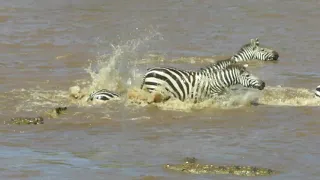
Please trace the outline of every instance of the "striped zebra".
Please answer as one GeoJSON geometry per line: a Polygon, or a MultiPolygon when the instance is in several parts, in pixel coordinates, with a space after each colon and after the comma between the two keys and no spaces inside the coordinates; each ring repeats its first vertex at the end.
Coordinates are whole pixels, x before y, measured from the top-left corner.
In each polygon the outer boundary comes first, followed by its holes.
{"type": "Polygon", "coordinates": [[[318,98],[320,98],[320,85],[318,85],[315,90],[315,96],[318,98]]]}
{"type": "Polygon", "coordinates": [[[117,98],[119,97],[119,95],[106,89],[101,89],[101,90],[93,92],[90,94],[88,99],[86,100],[89,101],[97,100],[101,101],[105,101],[117,98]]]}
{"type": "Polygon", "coordinates": [[[279,56],[278,52],[275,51],[264,47],[260,47],[259,39],[257,37],[256,39],[252,39],[251,38],[250,43],[243,45],[237,53],[233,55],[230,59],[235,61],[238,62],[243,61],[247,61],[255,59],[263,61],[274,61],[278,60],[279,56]]]}
{"type": "Polygon", "coordinates": [[[198,71],[187,71],[169,67],[158,67],[149,69],[145,75],[143,81],[140,88],[146,90],[151,93],[154,92],[160,92],[164,90],[169,95],[164,99],[168,99],[172,97],[178,98],[182,101],[189,99],[193,100],[195,102],[199,102],[203,100],[208,99],[221,94],[229,87],[233,85],[240,84],[244,86],[261,90],[265,88],[265,82],[261,80],[246,70],[246,66],[242,65],[232,64],[223,69],[217,71],[211,66],[206,67],[208,68],[203,68],[198,71]]]}

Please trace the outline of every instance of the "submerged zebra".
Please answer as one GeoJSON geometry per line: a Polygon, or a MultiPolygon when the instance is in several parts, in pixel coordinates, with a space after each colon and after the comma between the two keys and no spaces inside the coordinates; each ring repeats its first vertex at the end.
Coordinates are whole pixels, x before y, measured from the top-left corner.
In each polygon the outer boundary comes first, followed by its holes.
{"type": "Polygon", "coordinates": [[[90,94],[88,99],[86,100],[89,101],[97,100],[101,101],[105,101],[117,98],[120,96],[119,94],[112,92],[106,89],[101,89],[101,90],[93,92],[90,94]]]}
{"type": "Polygon", "coordinates": [[[182,101],[189,99],[193,100],[195,102],[199,102],[203,100],[208,99],[221,94],[229,87],[233,85],[240,84],[244,86],[261,90],[265,88],[265,82],[261,80],[246,70],[246,65],[242,65],[232,64],[223,69],[217,70],[213,68],[215,66],[210,66],[203,68],[198,71],[187,71],[169,67],[159,67],[148,69],[148,71],[145,75],[140,89],[144,89],[151,93],[154,92],[160,92],[164,90],[168,95],[167,99],[174,97],[179,99],[182,101]]]}
{"type": "Polygon", "coordinates": [[[274,61],[278,60],[279,56],[279,53],[274,50],[266,48],[267,47],[260,47],[259,39],[257,38],[250,40],[250,43],[243,45],[237,53],[233,55],[230,59],[235,61],[238,62],[243,61],[247,61],[255,59],[263,61],[274,61]]]}

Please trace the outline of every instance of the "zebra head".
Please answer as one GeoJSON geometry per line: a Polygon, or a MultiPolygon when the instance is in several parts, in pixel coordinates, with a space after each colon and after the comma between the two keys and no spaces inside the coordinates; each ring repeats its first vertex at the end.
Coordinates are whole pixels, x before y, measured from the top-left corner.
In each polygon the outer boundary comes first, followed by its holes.
{"type": "Polygon", "coordinates": [[[265,47],[260,47],[259,39],[257,38],[255,39],[251,39],[249,43],[241,47],[241,48],[236,54],[232,56],[232,59],[238,62],[241,61],[246,61],[250,60],[255,59],[263,61],[274,61],[278,60],[279,56],[278,52],[274,51],[276,50],[269,49],[265,47]]]}
{"type": "Polygon", "coordinates": [[[101,90],[94,92],[93,92],[90,94],[88,99],[87,100],[87,101],[91,101],[95,100],[104,101],[111,100],[111,99],[119,97],[119,95],[114,93],[110,91],[105,89],[101,89],[101,90]]]}
{"type": "Polygon", "coordinates": [[[246,68],[248,65],[246,64],[242,66],[239,66],[239,70],[240,72],[238,78],[238,82],[244,86],[245,87],[253,88],[261,90],[263,90],[265,86],[265,82],[261,80],[257,77],[248,71],[246,68]]]}

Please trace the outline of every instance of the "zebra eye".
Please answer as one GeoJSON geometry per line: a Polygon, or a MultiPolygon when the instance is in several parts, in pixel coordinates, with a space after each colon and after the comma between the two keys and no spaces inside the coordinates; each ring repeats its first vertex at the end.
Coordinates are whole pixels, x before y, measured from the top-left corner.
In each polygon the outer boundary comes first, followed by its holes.
{"type": "Polygon", "coordinates": [[[99,96],[97,96],[96,99],[100,100],[104,100],[104,101],[109,99],[105,96],[101,95],[99,96]]]}

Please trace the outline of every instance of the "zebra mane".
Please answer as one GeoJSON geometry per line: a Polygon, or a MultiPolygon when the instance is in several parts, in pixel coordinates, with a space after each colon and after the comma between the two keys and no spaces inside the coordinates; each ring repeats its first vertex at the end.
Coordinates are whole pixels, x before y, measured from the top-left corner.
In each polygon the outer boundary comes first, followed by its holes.
{"type": "MultiPolygon", "coordinates": [[[[249,43],[244,45],[238,50],[238,53],[243,51],[248,47],[253,46],[251,45],[253,44],[249,43]]],[[[259,46],[257,44],[254,46],[259,46]]]]}
{"type": "Polygon", "coordinates": [[[206,70],[206,69],[214,67],[219,67],[223,66],[221,67],[226,66],[224,65],[230,63],[232,64],[237,62],[235,61],[230,58],[227,59],[219,60],[218,60],[211,64],[207,66],[200,68],[200,71],[206,70]]]}
{"type": "Polygon", "coordinates": [[[250,39],[250,43],[248,43],[244,45],[240,48],[240,51],[239,49],[237,53],[244,51],[247,47],[254,46],[256,47],[260,45],[259,40],[260,39],[256,38],[254,39],[250,39]]]}
{"type": "Polygon", "coordinates": [[[228,65],[226,68],[216,72],[216,74],[220,72],[232,70],[236,69],[240,71],[240,72],[245,71],[246,71],[246,67],[248,67],[248,65],[246,64],[242,65],[244,64],[240,65],[242,64],[230,64],[232,65],[228,65]]]}

